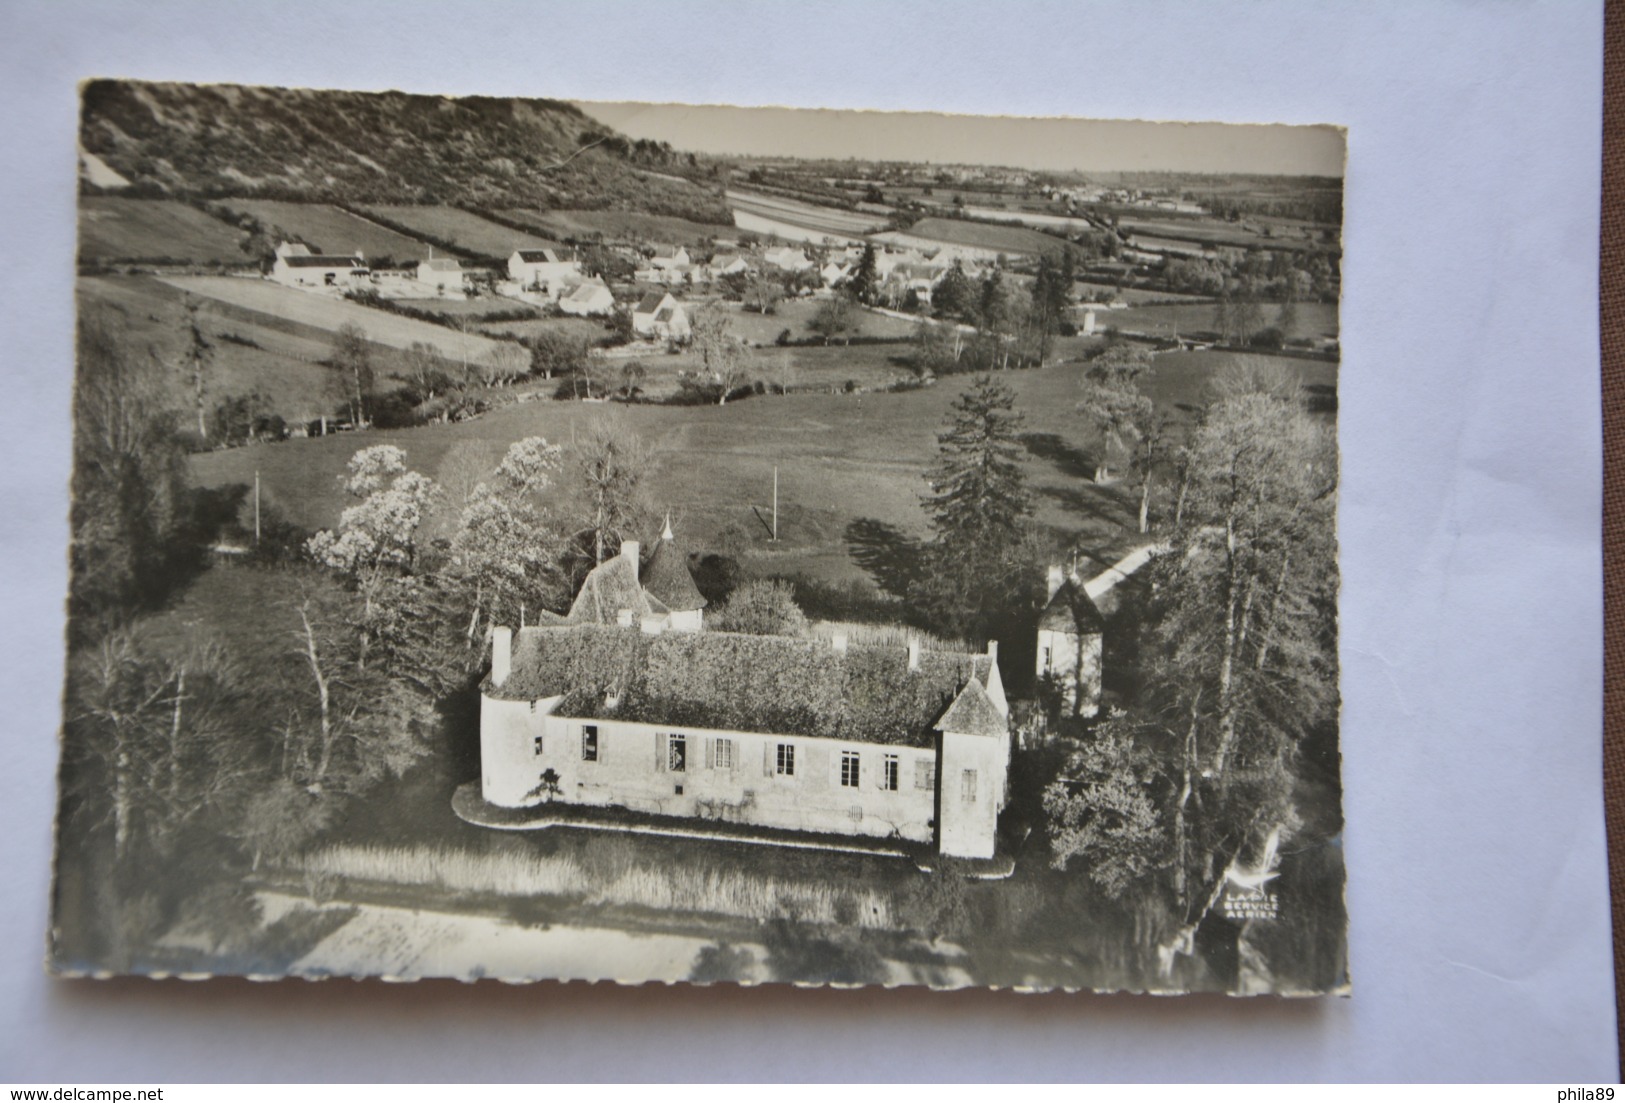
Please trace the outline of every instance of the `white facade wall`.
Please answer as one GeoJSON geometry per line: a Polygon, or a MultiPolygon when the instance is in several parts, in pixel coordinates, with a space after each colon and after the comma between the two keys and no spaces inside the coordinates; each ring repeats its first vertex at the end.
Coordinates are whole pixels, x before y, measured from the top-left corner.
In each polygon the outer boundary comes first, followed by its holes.
{"type": "Polygon", "coordinates": [[[994,856],[997,816],[1004,803],[1009,755],[1009,741],[986,736],[945,733],[941,737],[940,822],[939,850],[945,855],[968,858],[990,858],[994,856]]]}
{"type": "MultiPolygon", "coordinates": [[[[549,710],[558,700],[516,701],[482,697],[481,747],[484,797],[489,803],[511,808],[539,804],[541,799],[526,797],[547,768],[559,774],[561,792],[553,799],[576,805],[621,807],[647,814],[704,818],[776,828],[929,842],[933,841],[939,750],[798,736],[782,736],[613,721],[595,721],[551,716],[549,710]],[[685,770],[670,769],[672,735],[684,737],[685,770]],[[842,785],[843,754],[857,756],[857,785],[842,785]],[[596,761],[583,757],[586,729],[596,728],[596,761]],[[779,747],[792,748],[794,773],[780,773],[779,747]],[[897,789],[883,787],[889,756],[895,756],[897,789]],[[723,740],[732,746],[729,752],[719,750],[723,740]]],[[[999,740],[983,738],[975,742],[976,767],[988,774],[985,816],[967,817],[956,835],[962,851],[991,854],[997,802],[1003,791],[1003,770],[988,765],[999,740]],[[985,845],[973,836],[985,830],[985,845]]]]}
{"type": "Polygon", "coordinates": [[[1100,704],[1103,638],[1099,633],[1080,637],[1077,633],[1044,629],[1037,632],[1036,672],[1039,677],[1052,676],[1060,689],[1064,711],[1069,714],[1089,718],[1098,714],[1100,704]]]}

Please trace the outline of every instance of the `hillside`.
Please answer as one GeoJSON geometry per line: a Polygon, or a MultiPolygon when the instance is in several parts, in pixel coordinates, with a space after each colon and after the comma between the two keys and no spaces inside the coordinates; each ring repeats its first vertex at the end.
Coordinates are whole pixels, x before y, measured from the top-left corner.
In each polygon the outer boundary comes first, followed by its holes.
{"type": "Polygon", "coordinates": [[[731,223],[720,187],[646,170],[681,171],[702,178],[704,167],[658,143],[629,141],[562,101],[311,90],[99,80],[82,87],[81,148],[128,181],[136,195],[231,196],[303,201],[637,210],[714,223],[731,223]]]}

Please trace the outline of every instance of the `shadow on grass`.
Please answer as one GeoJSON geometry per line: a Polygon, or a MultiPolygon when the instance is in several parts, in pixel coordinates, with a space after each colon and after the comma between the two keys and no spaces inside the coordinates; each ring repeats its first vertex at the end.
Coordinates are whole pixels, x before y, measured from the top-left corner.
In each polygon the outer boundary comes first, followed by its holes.
{"type": "Polygon", "coordinates": [[[1022,444],[1032,456],[1051,462],[1063,474],[1069,477],[1088,480],[1094,478],[1095,462],[1092,456],[1066,442],[1062,437],[1054,433],[1024,433],[1020,438],[1022,444]]]}
{"type": "Polygon", "coordinates": [[[921,543],[897,527],[873,518],[858,518],[847,525],[845,535],[853,561],[868,572],[882,591],[900,597],[905,596],[914,582],[919,578],[923,567],[924,548],[921,543]]]}

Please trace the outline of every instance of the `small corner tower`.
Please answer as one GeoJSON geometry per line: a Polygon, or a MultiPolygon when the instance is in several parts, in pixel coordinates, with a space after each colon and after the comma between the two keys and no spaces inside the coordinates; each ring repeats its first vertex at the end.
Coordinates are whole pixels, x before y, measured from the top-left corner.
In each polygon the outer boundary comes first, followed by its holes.
{"type": "Polygon", "coordinates": [[[1049,599],[1038,621],[1035,672],[1041,683],[1049,679],[1059,691],[1064,715],[1091,718],[1097,715],[1100,709],[1104,618],[1075,572],[1066,573],[1060,565],[1049,567],[1049,599]]]}

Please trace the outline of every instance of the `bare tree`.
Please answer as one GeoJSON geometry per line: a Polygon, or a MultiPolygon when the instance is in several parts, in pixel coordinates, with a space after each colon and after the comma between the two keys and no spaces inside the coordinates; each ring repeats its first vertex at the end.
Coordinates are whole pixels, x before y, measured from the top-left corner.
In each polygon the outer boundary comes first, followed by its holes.
{"type": "Polygon", "coordinates": [[[717,388],[717,405],[724,405],[730,393],[746,381],[744,348],[731,331],[728,316],[719,309],[713,307],[697,312],[692,323],[691,338],[695,348],[699,351],[705,376],[717,388]]]}
{"type": "Polygon", "coordinates": [[[584,524],[577,536],[590,551],[595,564],[602,562],[607,551],[618,547],[621,541],[636,534],[652,514],[646,499],[646,480],[653,467],[654,456],[638,434],[620,417],[599,419],[576,445],[576,457],[584,503],[584,524]]]}

